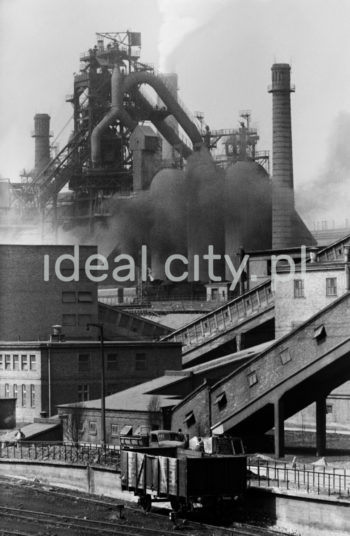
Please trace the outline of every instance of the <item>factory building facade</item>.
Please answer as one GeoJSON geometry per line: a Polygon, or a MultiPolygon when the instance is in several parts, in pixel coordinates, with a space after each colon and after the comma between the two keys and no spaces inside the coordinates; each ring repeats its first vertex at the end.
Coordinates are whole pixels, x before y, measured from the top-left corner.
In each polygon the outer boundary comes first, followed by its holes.
{"type": "Polygon", "coordinates": [[[97,253],[97,246],[80,246],[75,267],[73,262],[74,246],[40,245],[6,245],[0,244],[0,319],[0,341],[21,341],[48,340],[53,325],[61,325],[67,338],[83,338],[87,337],[86,326],[87,322],[96,322],[98,318],[97,284],[86,276],[85,264],[88,258],[97,253]],[[55,272],[56,262],[62,276],[67,280],[62,280],[55,272]],[[74,268],[77,275],[77,281],[72,280],[74,268]]]}
{"type": "MultiPolygon", "coordinates": [[[[0,342],[0,398],[16,398],[16,421],[31,422],[42,414],[50,416],[55,414],[57,405],[72,402],[85,401],[98,398],[101,393],[101,349],[99,341],[68,341],[64,342],[43,341],[39,342],[0,342]]],[[[107,394],[114,393],[162,375],[168,369],[181,370],[181,345],[177,343],[153,342],[117,342],[105,341],[105,369],[106,379],[105,384],[107,394]]]]}

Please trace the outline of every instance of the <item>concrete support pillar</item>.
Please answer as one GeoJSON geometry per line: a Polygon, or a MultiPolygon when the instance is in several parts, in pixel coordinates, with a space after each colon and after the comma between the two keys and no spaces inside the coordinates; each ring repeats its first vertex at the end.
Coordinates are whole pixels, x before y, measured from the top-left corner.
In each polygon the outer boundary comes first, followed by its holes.
{"type": "Polygon", "coordinates": [[[284,457],[284,403],[283,399],[280,399],[274,402],[274,434],[275,456],[278,457],[284,457]]]}
{"type": "Polygon", "coordinates": [[[326,448],[326,396],[323,396],[316,400],[316,452],[317,456],[324,456],[326,448]]]}

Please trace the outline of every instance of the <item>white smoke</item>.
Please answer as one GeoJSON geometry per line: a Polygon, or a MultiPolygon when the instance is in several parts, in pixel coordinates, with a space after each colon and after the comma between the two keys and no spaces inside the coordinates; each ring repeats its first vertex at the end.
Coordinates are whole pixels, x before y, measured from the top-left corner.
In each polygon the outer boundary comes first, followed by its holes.
{"type": "Polygon", "coordinates": [[[173,71],[175,66],[172,63],[171,58],[172,54],[184,38],[198,28],[206,24],[215,13],[227,5],[228,5],[230,0],[158,0],[159,8],[162,17],[162,21],[159,38],[159,68],[161,72],[173,71]]]}

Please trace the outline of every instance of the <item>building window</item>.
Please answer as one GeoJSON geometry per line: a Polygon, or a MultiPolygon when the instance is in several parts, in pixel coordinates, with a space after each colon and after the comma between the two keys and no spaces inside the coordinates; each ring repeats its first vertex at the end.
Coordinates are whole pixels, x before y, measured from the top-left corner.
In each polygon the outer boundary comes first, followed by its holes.
{"type": "Polygon", "coordinates": [[[22,407],[25,407],[26,405],[26,399],[27,393],[27,389],[25,384],[22,384],[22,407]]]}
{"type": "Polygon", "coordinates": [[[79,293],[78,291],[78,302],[85,303],[90,303],[93,301],[91,292],[80,291],[79,293]]]}
{"type": "Polygon", "coordinates": [[[16,354],[14,355],[13,356],[13,370],[18,371],[19,369],[19,356],[20,355],[16,354]]]}
{"type": "Polygon", "coordinates": [[[67,292],[62,292],[62,302],[65,303],[75,303],[76,301],[76,294],[75,292],[71,292],[65,291],[67,292]]]}
{"type": "Polygon", "coordinates": [[[304,290],[304,280],[302,279],[295,279],[294,282],[294,298],[301,298],[305,297],[304,290]]]}
{"type": "Polygon", "coordinates": [[[76,326],[76,315],[72,314],[63,314],[62,317],[62,325],[65,326],[76,326]]]}
{"type": "MultiPolygon", "coordinates": [[[[16,398],[17,400],[18,396],[18,389],[17,384],[14,384],[13,387],[13,398],[16,398]]],[[[17,402],[16,403],[17,405],[17,402]]]]}
{"type": "Polygon", "coordinates": [[[21,370],[24,371],[28,371],[28,355],[21,355],[21,370]]]}
{"type": "Polygon", "coordinates": [[[89,424],[89,434],[92,435],[96,435],[97,433],[97,426],[96,422],[92,421],[90,421],[89,424]]]}
{"type": "Polygon", "coordinates": [[[111,427],[111,433],[112,437],[118,437],[119,433],[118,435],[118,425],[116,425],[112,424],[111,427]]]}
{"type": "Polygon", "coordinates": [[[325,326],[322,324],[314,329],[314,333],[313,338],[318,342],[316,343],[320,343],[324,342],[327,336],[327,334],[325,326]]]}
{"type": "Polygon", "coordinates": [[[326,404],[326,414],[332,414],[333,412],[333,405],[331,404],[326,404]]]}
{"type": "Polygon", "coordinates": [[[112,354],[108,354],[107,357],[107,370],[113,371],[114,370],[118,370],[118,354],[114,353],[112,354]]]}
{"type": "Polygon", "coordinates": [[[249,374],[247,378],[248,378],[248,382],[250,388],[251,387],[257,383],[258,381],[257,375],[255,371],[249,374]]]}
{"type": "Polygon", "coordinates": [[[4,366],[4,358],[3,354],[0,354],[0,370],[3,370],[4,366]]]}
{"type": "Polygon", "coordinates": [[[35,371],[37,367],[36,366],[36,355],[30,355],[30,370],[35,371]]]}
{"type": "Polygon", "coordinates": [[[9,398],[10,394],[10,388],[9,384],[6,383],[5,386],[5,398],[9,398]]]}
{"type": "Polygon", "coordinates": [[[81,372],[88,372],[90,369],[90,355],[88,354],[79,354],[78,357],[78,371],[81,372]]]}
{"type": "Polygon", "coordinates": [[[216,399],[214,403],[217,404],[219,409],[221,410],[227,405],[227,401],[226,394],[227,393],[223,392],[216,396],[216,399]]]}
{"type": "Polygon", "coordinates": [[[86,327],[87,324],[91,322],[92,318],[91,315],[87,314],[80,314],[82,315],[78,315],[78,325],[86,327]]]}
{"type": "Polygon", "coordinates": [[[146,370],[146,354],[144,353],[137,353],[135,359],[135,370],[138,371],[142,371],[146,370]]]}
{"type": "Polygon", "coordinates": [[[183,422],[188,426],[186,427],[190,427],[195,424],[196,421],[195,416],[193,411],[191,411],[185,415],[185,418],[183,422]]]}
{"type": "Polygon", "coordinates": [[[284,349],[280,354],[280,358],[282,365],[284,365],[291,361],[291,357],[290,353],[288,349],[284,349]]]}
{"type": "Polygon", "coordinates": [[[11,370],[11,355],[7,354],[5,356],[5,370],[11,370]]]}
{"type": "Polygon", "coordinates": [[[32,384],[30,387],[30,403],[32,408],[36,407],[35,406],[35,385],[32,384]]]}
{"type": "Polygon", "coordinates": [[[337,296],[337,278],[333,277],[331,278],[326,278],[326,296],[337,296]]]}
{"type": "Polygon", "coordinates": [[[82,385],[78,385],[78,401],[85,401],[89,400],[89,385],[87,384],[80,384],[82,385]]]}

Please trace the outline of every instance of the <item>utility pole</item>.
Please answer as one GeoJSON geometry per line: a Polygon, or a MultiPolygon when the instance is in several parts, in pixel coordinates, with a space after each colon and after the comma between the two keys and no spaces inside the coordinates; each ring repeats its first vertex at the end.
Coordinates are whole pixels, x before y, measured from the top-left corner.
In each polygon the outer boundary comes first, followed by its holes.
{"type": "Polygon", "coordinates": [[[105,369],[104,346],[104,323],[87,323],[87,331],[91,327],[95,327],[99,329],[100,335],[100,343],[101,361],[101,443],[104,450],[106,446],[106,430],[105,407],[105,369]]]}

